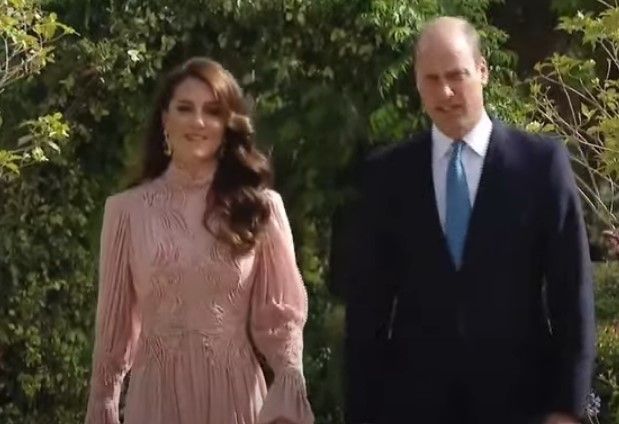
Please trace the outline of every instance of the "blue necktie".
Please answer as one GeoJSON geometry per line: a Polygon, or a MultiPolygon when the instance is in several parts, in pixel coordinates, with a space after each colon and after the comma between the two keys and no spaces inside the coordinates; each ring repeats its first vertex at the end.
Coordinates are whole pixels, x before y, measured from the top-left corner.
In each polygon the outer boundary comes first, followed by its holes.
{"type": "Polygon", "coordinates": [[[445,232],[450,252],[456,268],[460,268],[467,232],[471,210],[471,206],[466,175],[462,161],[462,151],[465,143],[459,139],[454,142],[447,172],[446,197],[446,217],[445,232]]]}

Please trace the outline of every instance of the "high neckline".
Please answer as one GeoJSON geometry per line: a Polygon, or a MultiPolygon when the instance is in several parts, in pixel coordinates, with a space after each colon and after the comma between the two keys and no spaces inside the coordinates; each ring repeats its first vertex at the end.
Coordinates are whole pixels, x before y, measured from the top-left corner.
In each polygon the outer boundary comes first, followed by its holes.
{"type": "Polygon", "coordinates": [[[206,172],[202,172],[198,175],[194,175],[186,169],[180,167],[172,162],[171,161],[164,173],[165,180],[173,185],[184,188],[188,188],[199,189],[209,187],[213,180],[215,168],[206,172]]]}

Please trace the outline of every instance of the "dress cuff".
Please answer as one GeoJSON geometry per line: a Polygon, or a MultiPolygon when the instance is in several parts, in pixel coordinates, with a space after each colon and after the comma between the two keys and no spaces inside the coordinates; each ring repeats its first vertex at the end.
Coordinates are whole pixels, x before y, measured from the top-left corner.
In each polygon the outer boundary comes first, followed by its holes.
{"type": "Polygon", "coordinates": [[[277,374],[268,392],[264,403],[259,415],[258,424],[271,424],[279,419],[285,419],[295,424],[314,424],[314,417],[307,396],[304,376],[300,370],[295,368],[288,368],[277,374]]]}

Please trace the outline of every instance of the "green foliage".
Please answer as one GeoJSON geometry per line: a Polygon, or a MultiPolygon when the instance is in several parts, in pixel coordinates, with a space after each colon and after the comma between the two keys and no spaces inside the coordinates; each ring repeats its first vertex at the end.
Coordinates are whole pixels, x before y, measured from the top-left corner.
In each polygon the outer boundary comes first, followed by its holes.
{"type": "Polygon", "coordinates": [[[10,150],[0,150],[0,181],[4,180],[8,180],[20,174],[21,169],[33,163],[38,163],[48,161],[50,156],[54,157],[62,152],[60,146],[64,144],[68,139],[69,135],[69,126],[64,122],[60,113],[56,113],[39,117],[33,120],[28,120],[22,123],[20,127],[26,133],[17,140],[17,148],[10,150]]]}
{"type": "Polygon", "coordinates": [[[619,318],[618,314],[619,308],[619,264],[614,262],[599,264],[596,269],[596,317],[598,321],[605,323],[611,323],[619,318]]]}
{"type": "Polygon", "coordinates": [[[53,13],[43,13],[37,1],[29,0],[1,0],[0,5],[0,36],[3,42],[0,48],[0,61],[2,72],[0,76],[0,92],[7,86],[29,75],[36,74],[49,62],[53,61],[52,53],[53,49],[52,44],[63,35],[74,31],[70,28],[57,21],[57,16],[53,13]]]}
{"type": "Polygon", "coordinates": [[[601,410],[597,422],[608,423],[619,423],[619,322],[618,318],[619,306],[619,263],[615,262],[599,264],[596,269],[596,312],[598,323],[598,350],[596,376],[594,387],[595,392],[601,397],[601,410]]]}
{"type": "Polygon", "coordinates": [[[93,285],[92,254],[86,230],[89,214],[93,211],[94,205],[78,171],[68,166],[48,165],[25,173],[22,178],[4,186],[0,194],[0,226],[3,236],[0,242],[0,276],[3,294],[0,304],[0,365],[3,377],[0,387],[0,411],[1,421],[8,424],[77,422],[82,418],[83,397],[88,375],[85,365],[92,340],[83,329],[91,326],[93,319],[90,305],[94,294],[93,285]]]}
{"type": "Polygon", "coordinates": [[[577,55],[554,55],[536,66],[537,75],[531,84],[531,92],[536,105],[536,120],[531,124],[532,128],[555,132],[565,138],[572,147],[573,159],[582,196],[597,226],[613,227],[618,223],[615,211],[616,187],[615,182],[619,176],[619,97],[619,80],[614,77],[619,69],[619,34],[616,27],[619,22],[619,7],[609,6],[597,15],[578,13],[575,17],[563,17],[558,28],[581,37],[583,45],[590,47],[577,55]]]}
{"type": "Polygon", "coordinates": [[[551,0],[550,5],[551,9],[559,16],[571,16],[575,14],[580,11],[596,11],[602,8],[609,3],[598,0],[551,0]]]}
{"type": "Polygon", "coordinates": [[[99,216],[105,195],[118,189],[124,182],[124,169],[136,160],[136,142],[146,119],[157,78],[165,70],[192,55],[208,55],[224,63],[241,82],[254,106],[260,143],[271,154],[277,170],[277,189],[283,194],[293,227],[299,261],[312,298],[306,337],[306,374],[318,423],[342,422],[341,373],[342,308],[328,295],[325,285],[332,213],[348,198],[348,174],[360,156],[379,144],[396,142],[427,123],[412,85],[410,48],[412,41],[427,18],[446,13],[465,15],[481,29],[493,76],[486,96],[492,113],[509,121],[524,122],[525,110],[514,87],[514,57],[500,48],[507,36],[489,25],[484,13],[490,1],[384,0],[247,1],[213,0],[99,2],[71,0],[49,0],[45,5],[80,33],[81,39],[60,39],[55,51],[56,59],[37,80],[10,87],[0,101],[6,123],[16,126],[34,112],[41,116],[61,110],[72,140],[49,164],[28,171],[21,182],[13,182],[2,195],[13,200],[1,208],[0,219],[6,219],[11,240],[26,240],[20,245],[9,243],[0,254],[0,279],[13,284],[0,306],[14,313],[13,326],[21,325],[19,334],[9,328],[1,344],[4,362],[12,369],[0,394],[0,422],[79,422],[84,410],[95,296],[92,285],[99,216]]]}
{"type": "Polygon", "coordinates": [[[619,380],[617,376],[619,364],[619,335],[616,326],[608,325],[601,325],[598,331],[598,367],[594,389],[599,395],[601,399],[601,409],[596,419],[601,423],[616,423],[619,419],[619,380]]]}
{"type": "MultiPolygon", "coordinates": [[[[0,95],[9,86],[22,79],[37,74],[49,63],[53,62],[54,45],[62,36],[73,33],[72,29],[58,21],[56,14],[43,12],[37,0],[0,0],[0,73],[0,95]]],[[[47,161],[50,154],[60,153],[60,144],[68,139],[68,127],[63,121],[60,112],[33,119],[31,118],[22,125],[26,128],[25,134],[17,140],[4,140],[0,145],[0,182],[19,175],[21,168],[32,163],[47,161]],[[9,148],[1,148],[5,144],[9,148]]],[[[4,111],[0,108],[0,127],[2,126],[4,111]]]]}

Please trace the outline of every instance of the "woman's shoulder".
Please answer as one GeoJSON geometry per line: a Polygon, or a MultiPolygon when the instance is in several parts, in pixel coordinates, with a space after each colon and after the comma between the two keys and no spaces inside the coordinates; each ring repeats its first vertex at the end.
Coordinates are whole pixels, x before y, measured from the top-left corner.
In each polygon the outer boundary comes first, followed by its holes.
{"type": "Polygon", "coordinates": [[[281,214],[285,214],[285,208],[283,199],[279,192],[274,189],[270,188],[264,188],[262,191],[262,195],[263,195],[271,211],[272,212],[278,215],[281,214]]]}
{"type": "Polygon", "coordinates": [[[263,190],[263,194],[266,198],[269,209],[270,215],[269,221],[273,224],[278,228],[289,228],[289,220],[284,201],[280,193],[273,189],[269,188],[263,190]]]}
{"type": "Polygon", "coordinates": [[[282,198],[280,194],[275,189],[271,188],[265,188],[261,190],[261,193],[264,197],[269,203],[278,202],[282,202],[282,198]]]}
{"type": "Polygon", "coordinates": [[[132,210],[139,207],[143,203],[143,199],[148,196],[148,193],[153,191],[157,187],[156,180],[143,182],[136,185],[117,192],[108,196],[106,200],[106,208],[112,208],[124,210],[132,210]]]}

